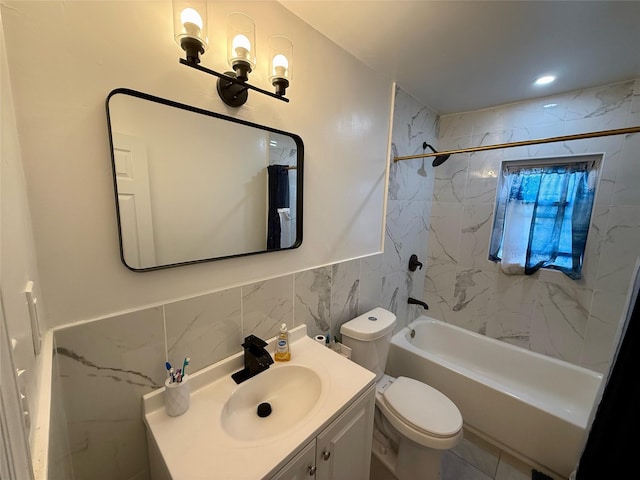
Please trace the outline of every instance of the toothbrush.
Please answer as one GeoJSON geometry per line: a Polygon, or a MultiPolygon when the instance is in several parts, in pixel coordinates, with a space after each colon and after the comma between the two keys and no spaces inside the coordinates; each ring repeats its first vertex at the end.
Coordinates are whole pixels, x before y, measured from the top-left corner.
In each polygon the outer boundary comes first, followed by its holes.
{"type": "Polygon", "coordinates": [[[182,375],[184,377],[186,373],[186,366],[189,365],[190,359],[190,357],[185,357],[184,362],[183,360],[182,375]]]}
{"type": "Polygon", "coordinates": [[[171,372],[172,368],[170,363],[167,360],[165,363],[166,368],[169,373],[169,378],[171,378],[172,374],[171,372]]]}

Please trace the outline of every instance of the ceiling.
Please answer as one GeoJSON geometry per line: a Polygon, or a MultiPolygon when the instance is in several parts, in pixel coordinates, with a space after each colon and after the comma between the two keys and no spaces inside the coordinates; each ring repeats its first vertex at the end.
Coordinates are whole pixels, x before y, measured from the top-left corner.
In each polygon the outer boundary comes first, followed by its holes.
{"type": "Polygon", "coordinates": [[[405,90],[440,114],[448,114],[473,110],[636,78],[640,77],[640,1],[454,1],[383,1],[280,0],[285,7],[374,70],[387,75],[405,90]],[[545,74],[557,75],[557,81],[544,87],[533,87],[534,79],[545,74]]]}

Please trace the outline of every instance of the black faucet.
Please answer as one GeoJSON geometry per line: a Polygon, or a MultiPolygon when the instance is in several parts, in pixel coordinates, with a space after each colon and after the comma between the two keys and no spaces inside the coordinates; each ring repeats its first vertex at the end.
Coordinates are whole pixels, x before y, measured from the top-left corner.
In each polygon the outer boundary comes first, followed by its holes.
{"type": "Polygon", "coordinates": [[[429,308],[427,304],[424,302],[418,300],[411,297],[409,297],[408,300],[408,304],[413,304],[422,306],[425,310],[429,308]]]}
{"type": "Polygon", "coordinates": [[[253,335],[248,335],[242,345],[244,348],[244,369],[233,374],[232,377],[235,382],[239,384],[268,369],[270,365],[275,362],[269,353],[265,348],[267,346],[267,342],[253,335]]]}

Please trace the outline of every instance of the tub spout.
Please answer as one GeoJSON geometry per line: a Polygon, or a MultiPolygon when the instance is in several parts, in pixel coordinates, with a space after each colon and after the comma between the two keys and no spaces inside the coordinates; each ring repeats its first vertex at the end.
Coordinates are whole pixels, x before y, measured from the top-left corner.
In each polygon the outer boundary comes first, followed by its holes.
{"type": "Polygon", "coordinates": [[[408,304],[413,304],[422,306],[425,310],[429,308],[427,304],[424,302],[418,300],[411,297],[409,297],[408,300],[408,304]]]}

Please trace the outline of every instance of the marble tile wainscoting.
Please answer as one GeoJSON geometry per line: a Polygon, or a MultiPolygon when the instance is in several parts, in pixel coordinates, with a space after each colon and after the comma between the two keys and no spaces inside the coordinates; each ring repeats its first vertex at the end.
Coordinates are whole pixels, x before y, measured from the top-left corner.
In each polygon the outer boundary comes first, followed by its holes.
{"type": "MultiPolygon", "coordinates": [[[[54,390],[55,402],[63,404],[66,417],[74,477],[63,478],[102,480],[149,480],[145,431],[141,414],[141,396],[162,386],[166,375],[165,358],[176,364],[181,363],[184,357],[190,357],[189,370],[196,371],[242,350],[241,344],[247,335],[254,334],[265,339],[276,335],[283,321],[291,327],[305,323],[311,336],[329,331],[336,336],[342,323],[381,304],[383,254],[371,256],[165,304],[55,329],[55,355],[60,377],[53,380],[59,387],[54,390]]],[[[60,466],[56,471],[62,471],[69,459],[56,457],[54,461],[60,466]]]]}
{"type": "MultiPolygon", "coordinates": [[[[189,369],[195,371],[240,351],[243,338],[251,333],[268,338],[275,335],[282,321],[292,326],[307,323],[309,336],[330,331],[337,335],[341,323],[378,305],[385,277],[381,276],[383,259],[381,254],[243,286],[57,329],[55,333],[55,356],[56,374],[53,398],[58,406],[55,417],[60,429],[69,431],[70,449],[59,447],[60,451],[71,451],[71,458],[55,455],[50,480],[149,480],[145,430],[141,414],[141,396],[163,385],[166,373],[164,369],[165,355],[173,362],[180,362],[186,355],[191,358],[189,369]]],[[[443,458],[443,480],[526,480],[531,467],[465,431],[465,440],[443,458]]]]}

